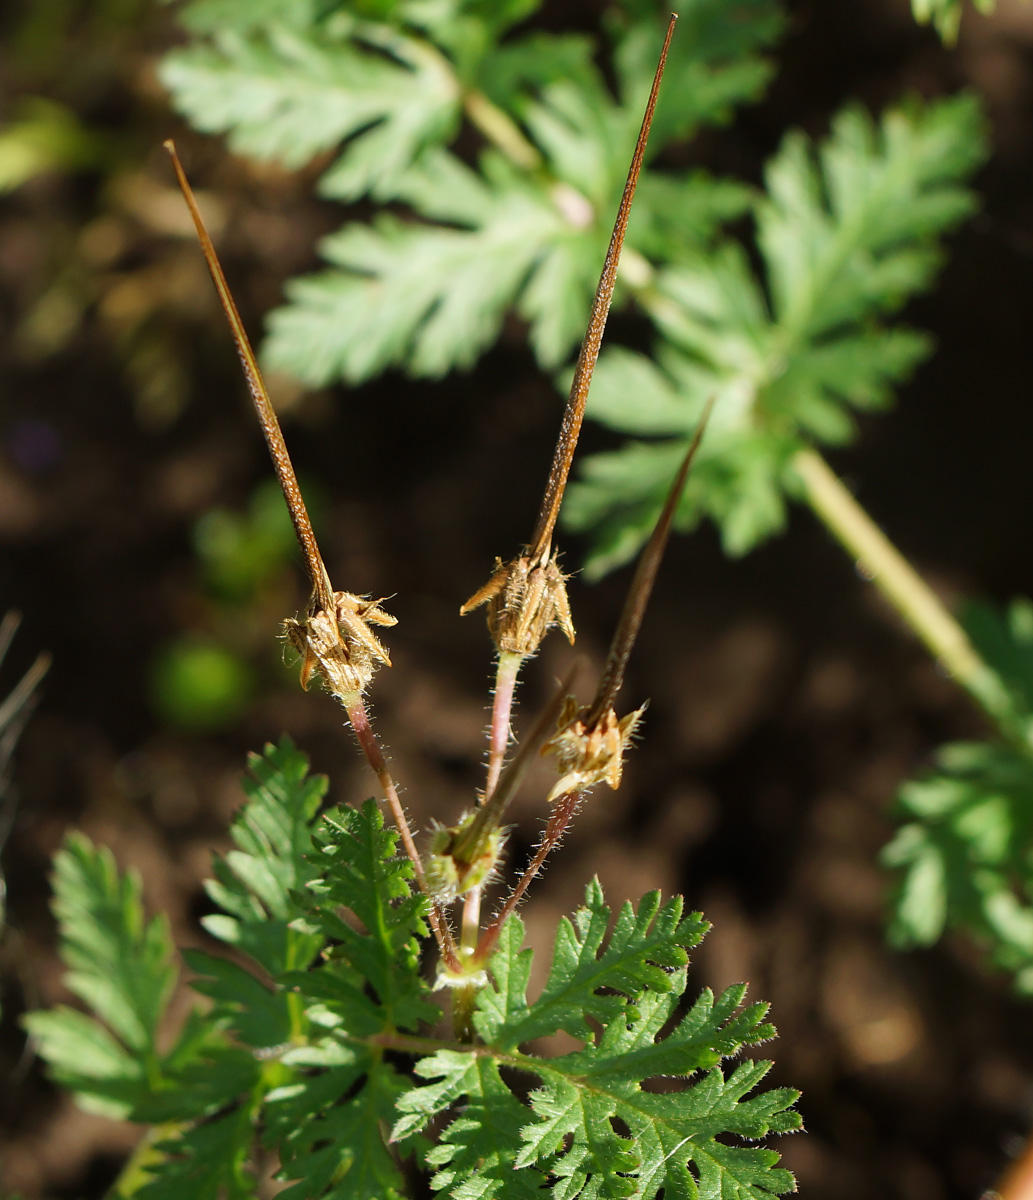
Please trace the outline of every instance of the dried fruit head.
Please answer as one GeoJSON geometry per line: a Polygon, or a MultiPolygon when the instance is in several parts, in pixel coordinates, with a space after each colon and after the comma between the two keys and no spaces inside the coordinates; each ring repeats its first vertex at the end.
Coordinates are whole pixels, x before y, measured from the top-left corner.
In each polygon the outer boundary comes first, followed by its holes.
{"type": "Polygon", "coordinates": [[[391,666],[388,654],[368,625],[394,626],[397,620],[379,606],[380,602],[346,592],[334,592],[335,612],[333,616],[323,609],[317,607],[301,620],[290,618],[284,622],[284,634],[302,657],[301,684],[307,690],[313,673],[319,675],[328,691],[343,700],[365,690],[379,664],[391,666]]]}
{"type": "Polygon", "coordinates": [[[616,791],[621,782],[623,758],[645,710],[646,704],[618,720],[613,707],[606,708],[598,718],[592,719],[588,708],[581,708],[574,697],[568,696],[555,733],[543,746],[542,753],[555,756],[561,777],[547,798],[550,803],[571,792],[587,791],[603,781],[616,791]]]}
{"type": "Polygon", "coordinates": [[[575,638],[566,586],[567,577],[559,570],[556,552],[540,563],[534,562],[526,551],[506,565],[498,558],[492,578],[459,610],[464,614],[484,604],[488,605],[487,624],[499,654],[511,653],[526,657],[534,656],[547,631],[557,625],[572,645],[575,638]]]}

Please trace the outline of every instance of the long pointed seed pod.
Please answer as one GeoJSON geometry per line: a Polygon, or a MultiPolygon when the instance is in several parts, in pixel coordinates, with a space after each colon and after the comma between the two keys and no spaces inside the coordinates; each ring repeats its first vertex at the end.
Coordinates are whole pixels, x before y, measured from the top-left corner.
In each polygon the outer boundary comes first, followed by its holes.
{"type": "MultiPolygon", "coordinates": [[[[346,710],[351,727],[372,769],[376,773],[421,890],[427,891],[424,868],[387,763],[371,727],[362,696],[378,664],[390,666],[390,658],[369,625],[392,626],[397,620],[380,608],[377,601],[332,588],[276,416],[254,354],[198,206],[171,139],[163,143],[170,156],[235,343],[263,434],[306,562],[312,590],[306,616],[303,620],[289,619],[284,623],[287,637],[302,656],[301,683],[305,689],[315,673],[346,710]]],[[[438,905],[433,903],[428,917],[444,959],[451,969],[459,964],[453,938],[438,905]]]]}
{"type": "Polygon", "coordinates": [[[525,658],[535,653],[548,628],[557,624],[573,644],[574,632],[563,576],[552,548],[553,535],[583,419],[588,393],[613,295],[621,250],[676,19],[672,14],[666,34],[590,316],[587,332],[579,355],[540,511],[530,544],[510,563],[497,562],[493,577],[460,608],[463,614],[487,603],[489,628],[500,654],[512,653],[525,658]]]}
{"type": "Polygon", "coordinates": [[[163,143],[170,156],[235,343],[255,409],[305,561],[311,585],[311,597],[305,619],[285,621],[286,635],[302,656],[301,683],[306,689],[313,673],[319,675],[328,689],[346,706],[365,689],[378,665],[391,665],[387,652],[373,633],[369,625],[392,626],[397,620],[379,607],[379,602],[350,593],[333,591],[277,418],[253,351],[194,196],[171,139],[163,143]]]}
{"type": "Polygon", "coordinates": [[[624,754],[644,711],[645,705],[618,720],[614,707],[617,695],[622,685],[627,662],[641,626],[644,614],[669,537],[673,519],[714,403],[711,399],[707,404],[690,446],[672,485],[654,530],[640,557],[619,624],[615,633],[599,687],[592,703],[582,710],[574,697],[568,695],[556,734],[543,747],[542,754],[555,754],[561,777],[549,796],[550,803],[573,791],[583,791],[605,780],[613,790],[620,784],[624,754]]]}

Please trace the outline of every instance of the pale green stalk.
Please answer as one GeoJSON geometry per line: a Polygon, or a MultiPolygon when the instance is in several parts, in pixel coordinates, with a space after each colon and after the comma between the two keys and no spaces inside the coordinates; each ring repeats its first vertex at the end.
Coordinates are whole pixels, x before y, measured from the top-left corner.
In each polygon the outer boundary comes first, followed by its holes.
{"type": "Polygon", "coordinates": [[[898,551],[816,450],[808,448],[797,451],[792,464],[805,489],[806,500],[821,520],[948,673],[961,686],[966,689],[1007,737],[1019,740],[1028,750],[1028,746],[1010,695],[996,672],[991,669],[978,653],[961,625],[907,560],[898,551]]]}

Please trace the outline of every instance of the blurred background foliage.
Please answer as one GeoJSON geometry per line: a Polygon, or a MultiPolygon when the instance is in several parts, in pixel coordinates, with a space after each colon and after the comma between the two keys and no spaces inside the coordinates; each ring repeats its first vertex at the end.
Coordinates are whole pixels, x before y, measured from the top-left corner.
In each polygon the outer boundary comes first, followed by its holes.
{"type": "MultiPolygon", "coordinates": [[[[151,905],[168,910],[179,939],[197,942],[198,878],[224,830],[244,752],[288,729],[350,799],[366,790],[331,705],[299,694],[271,632],[302,600],[295,553],[183,206],[158,146],[171,132],[180,143],[250,329],[276,307],[269,358],[310,382],[270,379],[303,475],[326,490],[317,515],[335,578],[376,595],[398,591],[395,667],[375,701],[418,820],[454,811],[478,780],[487,656],[480,623],[455,624],[454,609],[528,532],[560,404],[549,376],[573,346],[620,180],[660,9],[644,4],[469,5],[469,22],[445,21],[451,5],[198,3],[176,9],[138,1],[16,0],[0,14],[0,528],[8,602],[26,613],[9,670],[18,679],[41,647],[56,655],[43,705],[23,738],[18,814],[6,854],[12,926],[4,947],[4,1066],[25,1074],[4,1108],[5,1187],[26,1195],[101,1195],[131,1136],[69,1110],[23,1053],[18,1010],[61,996],[45,906],[47,861],[70,819],[143,869],[151,905]],[[401,9],[427,22],[455,75],[386,47],[362,66],[348,22],[391,27],[401,9]],[[249,67],[309,72],[291,131],[276,133],[282,96],[225,86],[227,62],[249,67]],[[343,68],[369,69],[393,104],[311,118],[343,68]],[[372,300],[366,272],[383,270],[411,316],[401,334],[372,300]],[[175,124],[165,83],[199,128],[232,132],[231,148],[287,160],[255,162],[175,124]],[[521,148],[470,95],[481,88],[541,159],[519,163],[521,148]],[[414,179],[410,150],[449,145],[414,179]],[[550,269],[527,286],[528,244],[550,269]],[[386,379],[343,391],[331,379],[363,380],[388,367],[386,379]],[[404,274],[429,258],[444,279],[404,274]],[[433,106],[408,77],[440,89],[433,106]],[[460,233],[483,233],[471,255],[460,233]]],[[[787,538],[731,566],[708,529],[674,549],[628,688],[653,697],[646,743],[622,791],[588,813],[545,900],[557,913],[595,870],[615,894],[679,887],[718,924],[698,969],[714,987],[746,977],[776,1004],[780,1082],[803,1085],[810,1138],[786,1149],[803,1188],[824,1196],[966,1196],[989,1184],[1033,1118],[1030,1020],[968,942],[952,939],[904,959],[883,950],[885,877],[875,863],[898,785],[903,824],[885,855],[904,872],[893,930],[898,942],[934,943],[954,910],[1025,987],[1030,964],[1028,770],[1023,751],[986,742],[983,722],[884,614],[805,515],[790,519],[787,538]]],[[[1031,501],[1028,337],[1033,24],[1018,1],[963,23],[953,52],[914,24],[905,0],[868,0],[851,6],[749,4],[692,6],[679,34],[684,69],[671,89],[637,230],[597,402],[608,427],[587,431],[586,452],[602,465],[623,452],[618,434],[677,434],[695,414],[664,412],[671,388],[739,378],[743,295],[770,286],[748,216],[775,164],[807,194],[828,153],[883,154],[885,130],[835,115],[856,98],[876,117],[917,91],[895,128],[921,132],[962,84],[975,85],[988,112],[992,156],[978,179],[982,213],[955,238],[941,289],[902,314],[941,343],[889,419],[858,418],[859,445],[836,458],[874,512],[947,597],[984,594],[1000,601],[1033,592],[1025,546],[1031,501]],[[699,334],[681,277],[650,272],[701,253],[737,281],[723,293],[739,306],[716,322],[732,357],[700,365],[699,334]],[[640,403],[631,415],[612,398],[633,387],[640,403]],[[712,79],[693,63],[725,53],[712,79]]],[[[943,259],[935,242],[972,204],[969,175],[980,156],[973,108],[955,101],[954,201],[937,208],[933,239],[886,293],[895,312],[943,259]]],[[[1028,609],[973,609],[971,632],[1028,712],[1028,609]]],[[[795,426],[723,484],[728,513],[754,494],[753,511],[774,527],[795,426]]],[[[608,495],[619,501],[606,557],[624,559],[652,504],[594,467],[579,505],[584,528],[608,495]]],[[[621,578],[575,596],[581,647],[599,657],[620,603],[621,578]]],[[[664,463],[655,457],[624,476],[663,489],[664,463]]],[[[903,380],[920,356],[898,340],[890,383],[903,380]]],[[[961,6],[944,2],[922,10],[950,34],[961,6]]],[[[878,331],[879,305],[861,314],[859,335],[878,331]]],[[[540,665],[542,687],[562,666],[553,649],[540,665]]],[[[777,309],[757,327],[777,334],[777,309]]],[[[587,548],[571,538],[570,566],[587,548]]]]}

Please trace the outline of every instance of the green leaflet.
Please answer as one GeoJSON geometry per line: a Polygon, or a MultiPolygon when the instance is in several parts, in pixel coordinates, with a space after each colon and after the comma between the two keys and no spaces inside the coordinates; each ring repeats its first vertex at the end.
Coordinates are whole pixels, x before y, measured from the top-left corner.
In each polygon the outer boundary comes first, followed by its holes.
{"type": "Polygon", "coordinates": [[[49,1012],[31,1014],[25,1021],[59,1082],[77,1093],[85,1108],[122,1118],[143,1101],[160,1079],[159,1031],[177,975],[167,919],[161,917],[145,920],[138,874],[120,875],[110,851],[94,847],[84,835],[72,833],[55,859],[54,910],[61,928],[61,952],[69,970],[65,984],[97,1015],[93,1018],[63,1005],[49,1012]]]}
{"type": "Polygon", "coordinates": [[[558,933],[549,979],[538,1001],[526,999],[531,953],[522,949],[523,929],[517,918],[507,923],[491,965],[492,982],[479,995],[475,1024],[485,1045],[466,1049],[443,1049],[416,1064],[416,1072],[429,1082],[401,1097],[394,1137],[408,1136],[454,1106],[461,1107],[427,1160],[439,1168],[434,1186],[461,1197],[530,1196],[547,1185],[554,1196],[605,1196],[706,1195],[754,1198],[782,1194],[794,1187],[790,1173],[776,1167],[775,1152],[727,1144],[717,1139],[726,1133],[754,1139],[799,1127],[799,1117],[791,1108],[797,1094],[781,1089],[747,1098],[766,1072],[768,1063],[746,1063],[725,1076],[720,1061],[774,1035],[762,1004],[740,1007],[745,987],[731,989],[717,1000],[706,991],[664,1037],[685,990],[686,949],[697,944],[706,928],[697,914],[683,919],[677,898],[662,906],[655,893],[621,910],[609,940],[603,943],[609,917],[597,883],[586,892],[586,905],[558,933]],[[520,1052],[518,1043],[562,1028],[584,1041],[583,1049],[551,1060],[520,1052]],[[529,1095],[533,1117],[516,1138],[518,1101],[508,1080],[512,1071],[537,1077],[540,1086],[529,1095]],[[683,1091],[658,1094],[643,1090],[642,1081],[661,1075],[683,1079],[683,1091]],[[630,1139],[615,1130],[614,1117],[629,1127],[630,1139]]]}
{"type": "Polygon", "coordinates": [[[395,1156],[383,1138],[393,1119],[395,1099],[410,1086],[379,1051],[349,1040],[435,1024],[441,1013],[428,999],[429,987],[420,974],[419,940],[427,937],[424,899],[410,889],[412,869],[407,860],[396,857],[397,833],[387,830],[375,802],[369,800],[360,811],[340,808],[326,815],[316,839],[317,876],[308,883],[312,898],[302,928],[318,932],[325,948],[320,965],[284,974],[283,982],[298,993],[311,1029],[309,1043],[290,1050],[281,1060],[300,1076],[267,1097],[268,1140],[279,1149],[282,1161],[281,1179],[298,1181],[283,1194],[295,1200],[310,1196],[379,1200],[401,1194],[403,1182],[395,1156]],[[360,930],[342,915],[345,909],[362,924],[360,930]]]}
{"type": "Polygon", "coordinates": [[[983,659],[998,675],[1011,693],[1013,705],[1020,721],[1026,720],[1027,736],[1033,731],[1033,602],[1027,598],[1016,598],[1003,614],[989,604],[969,602],[961,615],[966,631],[983,659]]]}
{"type": "Polygon", "coordinates": [[[288,167],[300,167],[316,155],[351,138],[347,152],[333,169],[335,195],[350,198],[369,190],[387,196],[394,180],[425,147],[451,136],[459,117],[456,83],[441,57],[427,53],[420,43],[384,28],[384,54],[364,52],[349,35],[364,31],[350,20],[337,33],[324,25],[309,29],[268,21],[261,34],[232,32],[223,27],[212,43],[193,46],[168,55],[160,73],[182,113],[205,132],[230,132],[231,147],[238,152],[281,161],[288,167]]]}
{"type": "Polygon", "coordinates": [[[310,884],[312,897],[304,928],[319,931],[321,944],[333,946],[323,954],[328,963],[319,969],[289,973],[284,979],[318,1004],[326,1006],[325,1023],[342,1023],[348,1033],[416,1029],[420,1022],[434,1023],[440,1014],[426,999],[428,989],[419,972],[419,939],[427,938],[425,899],[411,890],[412,869],[407,859],[395,857],[398,834],[385,829],[383,817],[374,801],[368,800],[362,810],[337,809],[327,815],[317,839],[321,872],[310,884]],[[361,922],[361,932],[340,915],[345,908],[361,922]]]}
{"type": "Polygon", "coordinates": [[[145,1200],[179,1200],[186,1195],[197,1200],[249,1200],[257,1194],[257,1181],[249,1166],[252,1138],[253,1104],[242,1104],[210,1121],[193,1125],[175,1136],[158,1140],[154,1147],[155,1156],[140,1185],[131,1193],[145,1200]]]}
{"type": "Polygon", "coordinates": [[[492,966],[499,989],[485,988],[475,1025],[484,1041],[515,1050],[519,1044],[561,1030],[584,1040],[593,1037],[590,1021],[608,1021],[624,1010],[628,1000],[650,991],[669,992],[675,984],[671,972],[687,964],[687,950],[699,944],[709,927],[698,912],[682,918],[682,898],[674,897],[661,907],[659,893],[648,893],[635,911],[629,903],[623,906],[608,940],[607,935],[611,915],[597,880],[587,886],[585,906],[576,913],[573,922],[563,918],[558,928],[549,978],[535,1005],[529,1007],[525,997],[530,954],[521,959],[514,953],[506,963],[492,966]],[[603,988],[621,995],[599,994],[603,988]]]}
{"type": "MultiPolygon", "coordinates": [[[[224,30],[168,58],[164,74],[178,105],[202,128],[229,132],[234,146],[292,163],[340,147],[319,188],[333,198],[392,200],[409,210],[346,225],[323,243],[329,269],[288,285],[289,304],[271,314],[267,360],[312,384],[362,380],[392,366],[432,377],[471,364],[495,341],[507,313],[515,309],[528,323],[531,346],[544,367],[562,362],[580,337],[655,59],[659,13],[652,0],[623,0],[608,12],[616,102],[584,38],[512,32],[537,5],[531,2],[493,7],[467,1],[359,3],[342,14],[295,0],[275,22],[262,6],[245,19],[224,11],[235,0],[196,0],[185,12],[198,31],[224,30]],[[449,149],[463,118],[471,119],[492,147],[468,166],[449,149]]],[[[766,172],[766,193],[754,202],[762,280],[738,243],[718,239],[721,224],[744,211],[748,189],[698,172],[663,173],[646,164],[630,226],[616,303],[635,301],[659,329],[657,355],[636,372],[641,390],[628,391],[627,358],[600,363],[589,413],[638,437],[687,438],[707,398],[717,397],[716,415],[676,524],[685,531],[706,515],[718,522],[727,551],[739,555],[782,529],[793,488],[792,455],[807,441],[841,444],[854,436],[852,409],[884,406],[930,348],[926,337],[888,321],[909,296],[929,285],[941,258],[940,240],[974,205],[965,182],[984,154],[981,121],[973,100],[965,98],[888,112],[877,125],[857,108],[842,113],[821,147],[791,133],[766,172]],[[663,429],[633,429],[637,414],[658,401],[673,412],[663,429]]],[[[648,159],[760,92],[770,71],[758,53],[780,33],[781,17],[769,0],[730,7],[721,0],[698,0],[681,12],[648,159]]],[[[677,445],[636,442],[586,461],[563,514],[571,526],[593,534],[589,574],[599,575],[631,557],[651,528],[679,450],[677,445]]],[[[935,0],[916,12],[942,22],[959,6],[935,0]]]]}
{"type": "Polygon", "coordinates": [[[308,777],[308,760],[286,736],[277,747],[267,746],[263,755],[250,755],[244,786],[247,801],[229,829],[236,848],[213,864],[213,878],[205,885],[209,896],[224,912],[203,919],[208,933],[254,958],[272,976],[308,963],[320,946],[319,940],[290,926],[304,911],[297,895],[316,874],[308,859],[312,846],[312,825],[327,787],[325,777],[308,777]]]}
{"type": "Polygon", "coordinates": [[[395,1155],[385,1141],[384,1131],[393,1121],[395,1099],[408,1088],[408,1082],[378,1055],[352,1050],[332,1038],[289,1052],[282,1061],[296,1070],[299,1079],[268,1094],[264,1113],[266,1142],[281,1154],[280,1179],[295,1181],[279,1194],[292,1200],[318,1196],[344,1200],[390,1200],[404,1193],[404,1182],[395,1155]]]}
{"type": "MultiPolygon", "coordinates": [[[[323,195],[346,202],[365,196],[406,205],[413,215],[382,214],[371,224],[349,224],[323,242],[322,251],[332,269],[290,283],[288,305],[272,314],[265,358],[311,384],[362,380],[392,366],[431,376],[470,365],[497,338],[505,314],[514,308],[529,323],[532,348],[544,366],[557,366],[581,338],[655,64],[664,12],[658,4],[624,1],[610,14],[619,102],[593,59],[593,49],[584,37],[505,33],[539,6],[531,0],[491,5],[472,0],[354,4],[342,12],[295,0],[280,15],[240,0],[193,0],[183,18],[199,40],[165,58],[161,75],[177,107],[201,130],[227,133],[233,149],[297,166],[329,150],[340,150],[318,185],[323,195]],[[465,115],[494,148],[466,167],[449,151],[465,115]]],[[[666,93],[655,122],[650,154],[689,137],[701,123],[728,120],[735,105],[758,94],[771,70],[757,53],[778,35],[783,21],[773,0],[745,0],[731,13],[723,0],[697,0],[682,15],[683,34],[672,45],[666,93]]],[[[699,172],[664,176],[646,171],[629,234],[629,251],[662,256],[672,245],[698,248],[720,221],[743,211],[747,190],[699,172]]]]}
{"type": "MultiPolygon", "coordinates": [[[[1028,744],[972,743],[947,744],[937,752],[935,770],[903,785],[897,799],[898,832],[883,852],[883,863],[900,872],[891,900],[890,937],[900,945],[931,945],[947,927],[967,929],[988,946],[993,964],[1013,974],[1017,989],[1033,995],[1033,757],[1028,744]]],[[[988,605],[972,604],[964,615],[964,624],[978,650],[1010,689],[1021,729],[1033,730],[1033,604],[1021,598],[1000,615],[988,605]]]]}
{"type": "Polygon", "coordinates": [[[669,478],[708,398],[716,397],[714,416],[675,524],[685,530],[707,514],[719,524],[727,551],[740,555],[783,527],[786,495],[794,488],[790,463],[794,450],[810,441],[841,444],[855,435],[851,410],[883,406],[930,348],[926,337],[886,322],[909,296],[929,285],[941,258],[939,238],[973,208],[975,199],[964,183],[985,154],[980,114],[973,98],[962,97],[923,107],[915,105],[886,113],[878,125],[857,108],[839,115],[829,138],[813,151],[799,134],[790,135],[766,172],[767,193],[756,202],[757,241],[766,274],[758,281],[743,248],[729,239],[706,254],[687,255],[659,272],[653,285],[638,294],[662,333],[654,362],[618,349],[604,352],[596,373],[588,414],[620,431],[655,438],[680,436],[677,442],[632,442],[617,451],[587,459],[566,503],[565,519],[571,527],[596,533],[589,571],[597,576],[634,555],[656,518],[669,478]]]}
{"type": "Polygon", "coordinates": [[[1028,754],[985,743],[961,743],[944,746],[937,754],[937,772],[905,784],[897,798],[901,828],[883,853],[883,862],[904,872],[892,900],[891,937],[900,944],[932,944],[948,924],[967,928],[989,943],[995,964],[1015,973],[1019,990],[1033,993],[1033,875],[1029,866],[1033,832],[1033,765],[1028,754]]]}
{"type": "MultiPolygon", "coordinates": [[[[374,375],[392,363],[405,362],[413,373],[439,375],[455,365],[469,365],[496,336],[506,310],[526,285],[529,307],[542,307],[532,268],[553,280],[586,272],[588,261],[598,254],[598,231],[593,229],[587,248],[579,245],[558,207],[540,190],[523,185],[512,169],[495,157],[496,179],[483,179],[445,152],[437,152],[401,182],[406,193],[434,206],[435,214],[458,222],[455,226],[415,224],[384,215],[372,226],[352,224],[323,241],[323,254],[340,269],[292,281],[287,290],[292,304],[271,314],[268,361],[314,382],[341,376],[353,381],[374,375]]],[[[561,336],[570,341],[574,317],[561,321],[561,336]]],[[[562,289],[549,314],[570,297],[562,289]]],[[[588,307],[574,314],[581,320],[588,307]]]]}

